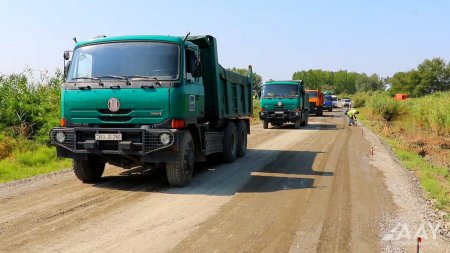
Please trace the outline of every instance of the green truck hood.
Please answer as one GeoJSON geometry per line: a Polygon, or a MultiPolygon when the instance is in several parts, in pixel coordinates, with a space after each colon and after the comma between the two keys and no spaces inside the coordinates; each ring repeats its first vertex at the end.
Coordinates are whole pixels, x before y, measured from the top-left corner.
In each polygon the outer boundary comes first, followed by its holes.
{"type": "Polygon", "coordinates": [[[76,124],[86,123],[97,124],[156,124],[160,123],[169,117],[169,88],[143,89],[102,89],[80,90],[63,90],[62,95],[62,100],[63,108],[62,117],[76,124]],[[120,104],[118,112],[111,112],[108,108],[108,101],[113,98],[116,98],[120,104]]]}
{"type": "Polygon", "coordinates": [[[260,100],[260,106],[265,110],[281,110],[279,109],[293,110],[298,108],[300,104],[300,98],[275,98],[269,99],[265,98],[260,100]]]}

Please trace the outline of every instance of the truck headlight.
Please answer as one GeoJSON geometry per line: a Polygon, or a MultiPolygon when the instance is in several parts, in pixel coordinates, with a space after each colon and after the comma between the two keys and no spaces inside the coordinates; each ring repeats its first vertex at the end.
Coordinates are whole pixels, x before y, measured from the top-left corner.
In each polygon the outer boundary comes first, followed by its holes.
{"type": "Polygon", "coordinates": [[[166,133],[162,133],[160,136],[160,140],[163,145],[168,145],[170,142],[170,135],[166,133]]]}
{"type": "Polygon", "coordinates": [[[62,131],[58,131],[55,136],[56,140],[60,143],[62,143],[66,140],[66,136],[64,132],[62,131]]]}

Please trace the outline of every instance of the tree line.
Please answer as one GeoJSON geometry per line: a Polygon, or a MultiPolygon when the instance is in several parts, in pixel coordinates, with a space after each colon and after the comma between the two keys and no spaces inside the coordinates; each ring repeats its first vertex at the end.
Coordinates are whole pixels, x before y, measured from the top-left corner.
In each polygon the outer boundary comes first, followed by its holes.
{"type": "Polygon", "coordinates": [[[398,93],[406,93],[413,97],[417,97],[435,93],[441,91],[450,91],[450,62],[446,64],[442,58],[434,58],[430,60],[428,58],[418,65],[417,68],[406,72],[396,72],[388,81],[391,85],[390,92],[391,94],[398,93]]]}
{"type": "Polygon", "coordinates": [[[376,74],[369,75],[362,73],[350,72],[346,70],[340,70],[336,72],[324,70],[315,70],[311,69],[306,71],[304,70],[295,72],[292,77],[293,80],[303,80],[307,89],[316,89],[320,88],[322,90],[332,91],[336,94],[354,94],[355,92],[375,90],[380,90],[385,88],[384,80],[376,74]]]}
{"type": "MultiPolygon", "coordinates": [[[[315,89],[319,88],[324,91],[331,91],[337,94],[353,94],[357,92],[384,90],[387,88],[390,95],[397,93],[405,93],[412,97],[417,97],[442,91],[450,91],[450,62],[446,63],[443,58],[434,58],[425,60],[416,67],[418,68],[405,72],[397,72],[391,77],[381,77],[376,74],[367,75],[366,73],[351,72],[346,70],[332,71],[317,69],[303,70],[292,73],[292,80],[303,80],[307,89],[315,89]]],[[[253,73],[254,83],[254,89],[259,90],[262,83],[262,76],[255,72],[253,73]]],[[[248,76],[248,69],[238,68],[232,68],[231,70],[248,76]]]]}

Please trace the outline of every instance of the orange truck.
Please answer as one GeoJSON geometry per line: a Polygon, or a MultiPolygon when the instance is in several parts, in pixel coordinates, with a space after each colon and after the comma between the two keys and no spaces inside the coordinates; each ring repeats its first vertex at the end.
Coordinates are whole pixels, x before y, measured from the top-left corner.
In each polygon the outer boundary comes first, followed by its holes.
{"type": "Polygon", "coordinates": [[[309,114],[314,114],[318,116],[322,116],[323,114],[324,94],[318,89],[316,90],[306,90],[306,92],[309,96],[309,114]]]}

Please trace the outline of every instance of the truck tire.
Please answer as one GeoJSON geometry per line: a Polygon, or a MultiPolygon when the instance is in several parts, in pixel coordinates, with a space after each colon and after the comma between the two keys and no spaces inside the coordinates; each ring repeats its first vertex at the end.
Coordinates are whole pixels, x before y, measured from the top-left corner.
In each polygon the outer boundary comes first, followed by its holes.
{"type": "Polygon", "coordinates": [[[224,131],[223,141],[223,145],[222,160],[227,163],[231,163],[232,162],[236,159],[238,146],[238,135],[236,127],[234,123],[230,121],[226,124],[224,131]]]}
{"type": "Polygon", "coordinates": [[[166,173],[168,181],[171,186],[180,187],[185,186],[189,184],[192,178],[194,167],[194,146],[191,134],[188,132],[186,132],[181,143],[180,148],[180,161],[168,162],[166,164],[166,173]]]}
{"type": "Polygon", "coordinates": [[[297,118],[299,119],[296,119],[294,123],[294,127],[295,129],[299,129],[302,124],[302,122],[301,118],[297,118]]]}
{"type": "Polygon", "coordinates": [[[85,183],[89,183],[98,181],[101,177],[104,171],[105,165],[105,163],[103,162],[96,161],[91,158],[87,159],[89,160],[82,160],[74,159],[73,162],[73,166],[74,172],[77,178],[83,182],[85,183]]]}
{"type": "Polygon", "coordinates": [[[304,119],[301,124],[301,126],[307,126],[308,122],[309,114],[308,113],[304,113],[303,115],[304,119]]]}
{"type": "Polygon", "coordinates": [[[268,129],[268,121],[263,120],[262,122],[263,128],[264,129],[268,129]]]}
{"type": "Polygon", "coordinates": [[[238,135],[238,142],[237,153],[237,157],[244,157],[246,153],[247,147],[247,126],[244,120],[239,120],[236,122],[236,126],[238,135]]]}

